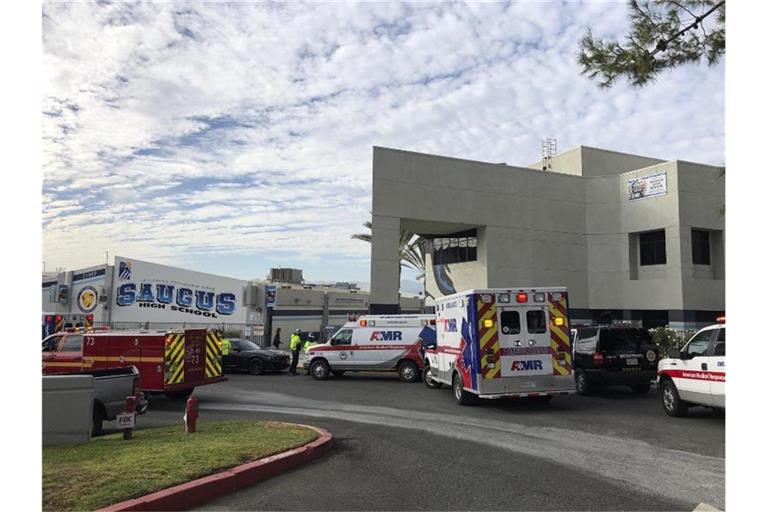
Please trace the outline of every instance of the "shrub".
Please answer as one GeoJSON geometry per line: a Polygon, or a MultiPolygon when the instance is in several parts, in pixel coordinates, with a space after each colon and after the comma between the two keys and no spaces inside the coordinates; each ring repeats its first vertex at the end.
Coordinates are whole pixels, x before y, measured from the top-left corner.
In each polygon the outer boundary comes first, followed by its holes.
{"type": "Polygon", "coordinates": [[[673,330],[666,326],[662,326],[648,330],[661,353],[661,357],[666,357],[671,348],[681,348],[685,343],[697,330],[673,330]]]}

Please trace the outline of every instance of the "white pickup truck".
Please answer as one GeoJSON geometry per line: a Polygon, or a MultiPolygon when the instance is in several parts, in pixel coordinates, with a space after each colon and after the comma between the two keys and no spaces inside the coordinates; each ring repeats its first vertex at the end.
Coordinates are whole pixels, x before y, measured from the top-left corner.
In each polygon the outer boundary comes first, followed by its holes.
{"type": "Polygon", "coordinates": [[[679,417],[686,415],[689,407],[699,405],[710,407],[721,410],[725,410],[725,323],[705,327],[696,333],[681,350],[671,349],[667,358],[661,360],[658,365],[658,389],[664,411],[669,415],[679,417]]]}

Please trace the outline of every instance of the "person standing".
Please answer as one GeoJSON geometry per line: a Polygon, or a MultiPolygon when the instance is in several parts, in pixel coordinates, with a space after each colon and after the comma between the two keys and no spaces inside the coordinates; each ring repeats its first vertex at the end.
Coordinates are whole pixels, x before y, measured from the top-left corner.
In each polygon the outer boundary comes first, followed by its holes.
{"type": "Polygon", "coordinates": [[[289,372],[292,375],[297,375],[297,367],[300,353],[302,348],[301,333],[300,329],[296,329],[296,331],[291,335],[289,347],[292,352],[292,360],[289,372]]]}
{"type": "Polygon", "coordinates": [[[222,356],[228,356],[230,351],[231,346],[231,342],[228,338],[224,337],[222,333],[218,333],[221,340],[221,350],[222,356]]]}
{"type": "Polygon", "coordinates": [[[273,347],[278,350],[281,343],[280,336],[281,328],[278,327],[274,336],[273,341],[273,347]]]}

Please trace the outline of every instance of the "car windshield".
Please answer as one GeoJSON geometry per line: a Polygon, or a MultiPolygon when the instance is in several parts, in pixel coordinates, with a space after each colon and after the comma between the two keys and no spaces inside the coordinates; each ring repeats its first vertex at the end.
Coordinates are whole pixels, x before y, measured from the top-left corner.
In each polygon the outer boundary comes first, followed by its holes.
{"type": "Polygon", "coordinates": [[[652,339],[647,330],[635,328],[626,328],[622,329],[602,329],[600,333],[600,338],[599,342],[601,351],[611,352],[617,354],[633,354],[642,353],[656,348],[652,339]]]}
{"type": "Polygon", "coordinates": [[[246,339],[236,340],[236,341],[239,346],[240,350],[247,351],[262,350],[262,347],[251,341],[246,339]]]}

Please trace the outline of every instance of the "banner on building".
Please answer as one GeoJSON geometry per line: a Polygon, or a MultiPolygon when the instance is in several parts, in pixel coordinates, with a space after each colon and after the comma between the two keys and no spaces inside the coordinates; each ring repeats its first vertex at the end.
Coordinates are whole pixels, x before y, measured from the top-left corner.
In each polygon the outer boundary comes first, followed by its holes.
{"type": "Polygon", "coordinates": [[[247,281],[213,275],[131,259],[116,257],[113,287],[114,292],[112,322],[134,321],[147,322],[183,322],[196,323],[207,322],[246,323],[246,309],[243,305],[244,288],[249,285],[247,281]]]}
{"type": "Polygon", "coordinates": [[[271,308],[276,304],[276,289],[277,289],[276,285],[266,285],[265,290],[265,303],[266,307],[271,308]]]}
{"type": "Polygon", "coordinates": [[[638,199],[661,196],[667,194],[667,176],[666,172],[662,172],[648,176],[630,179],[627,182],[628,197],[630,201],[638,199]]]}

